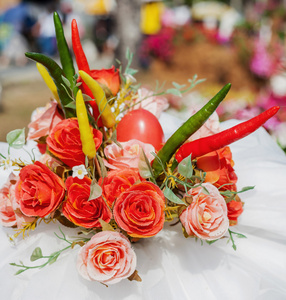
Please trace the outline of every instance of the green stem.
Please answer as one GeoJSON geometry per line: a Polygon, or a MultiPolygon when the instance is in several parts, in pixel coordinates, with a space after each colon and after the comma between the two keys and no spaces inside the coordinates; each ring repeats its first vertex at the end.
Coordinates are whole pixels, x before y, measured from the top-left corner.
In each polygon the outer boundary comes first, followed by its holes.
{"type": "Polygon", "coordinates": [[[201,109],[195,114],[188,119],[167,141],[157,154],[157,158],[155,158],[152,166],[154,173],[156,179],[162,171],[162,167],[158,160],[158,157],[164,165],[170,160],[172,156],[179,147],[194,133],[203,125],[216,109],[225,97],[230,89],[231,85],[232,84],[228,83],[201,109]]]}
{"type": "Polygon", "coordinates": [[[74,108],[65,107],[73,101],[70,97],[67,92],[68,88],[61,77],[64,76],[64,73],[60,66],[52,59],[42,54],[30,52],[26,52],[25,55],[29,58],[44,65],[47,69],[55,83],[64,113],[66,118],[71,118],[76,116],[76,113],[74,108]]]}

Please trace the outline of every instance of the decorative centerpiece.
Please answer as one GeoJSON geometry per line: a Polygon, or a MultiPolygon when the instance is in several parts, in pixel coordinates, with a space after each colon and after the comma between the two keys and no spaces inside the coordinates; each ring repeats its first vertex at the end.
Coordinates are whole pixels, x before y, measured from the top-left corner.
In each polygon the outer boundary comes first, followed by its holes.
{"type": "MultiPolygon", "coordinates": [[[[131,244],[154,236],[162,230],[165,222],[182,227],[182,236],[195,238],[210,244],[224,237],[229,237],[235,250],[234,235],[245,237],[230,230],[243,210],[243,203],[237,194],[253,187],[247,187],[240,191],[236,188],[237,177],[233,168],[234,164],[229,144],[253,132],[278,111],[279,107],[273,107],[250,120],[223,131],[219,129],[218,120],[211,117],[230,89],[230,84],[225,85],[209,102],[194,114],[165,142],[163,131],[157,117],[165,103],[161,93],[152,92],[134,85],[135,70],[130,68],[132,55],[127,52],[128,63],[124,72],[121,67],[99,70],[91,70],[82,49],[76,21],[72,21],[72,47],[79,71],[76,73],[58,13],[53,14],[61,66],[45,55],[37,53],[26,53],[27,57],[37,62],[38,70],[53,93],[54,98],[47,107],[34,113],[29,128],[28,139],[36,142],[42,155],[37,161],[31,153],[31,163],[26,163],[21,160],[13,160],[1,153],[1,163],[12,165],[14,169],[7,182],[0,190],[0,220],[3,226],[14,228],[15,232],[10,238],[15,240],[21,233],[25,237],[30,230],[40,230],[40,223],[59,222],[61,235],[56,235],[67,243],[67,247],[45,256],[38,246],[31,255],[31,261],[45,260],[38,265],[29,266],[22,263],[10,263],[19,268],[16,275],[32,268],[41,268],[56,261],[61,253],[78,245],[77,269],[84,278],[108,285],[125,279],[142,281],[136,269],[136,255],[131,244]],[[63,225],[74,228],[77,238],[69,239],[65,234],[63,225]]],[[[15,130],[6,135],[9,148],[21,148],[25,143],[25,130],[15,130]]],[[[189,90],[197,82],[195,77],[188,87],[174,83],[174,88],[168,89],[166,93],[180,94],[189,90]]]]}

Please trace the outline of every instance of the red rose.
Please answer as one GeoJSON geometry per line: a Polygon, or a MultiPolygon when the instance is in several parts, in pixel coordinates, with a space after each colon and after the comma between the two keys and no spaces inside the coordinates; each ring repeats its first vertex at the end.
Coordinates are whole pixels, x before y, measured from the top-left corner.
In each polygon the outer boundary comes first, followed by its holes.
{"type": "Polygon", "coordinates": [[[119,196],[115,202],[113,213],[114,214],[114,218],[119,227],[126,231],[130,236],[142,238],[145,237],[150,237],[155,235],[163,228],[164,220],[164,209],[165,205],[164,196],[162,192],[158,186],[150,182],[143,182],[134,185],[119,196]]]}
{"type": "Polygon", "coordinates": [[[211,183],[218,188],[220,188],[220,191],[226,190],[230,190],[235,191],[237,190],[236,184],[237,178],[236,174],[233,168],[234,163],[232,159],[232,155],[231,151],[229,147],[225,147],[215,151],[211,152],[207,154],[197,158],[197,167],[205,172],[206,172],[206,176],[205,181],[211,183]],[[220,186],[225,185],[222,187],[220,186]]]}
{"type": "MultiPolygon", "coordinates": [[[[80,133],[77,118],[73,118],[71,119],[66,119],[57,124],[52,130],[48,137],[46,141],[49,148],[48,149],[49,151],[64,163],[70,167],[85,164],[85,155],[82,150],[82,143],[80,137],[80,133]]],[[[91,127],[93,131],[94,141],[97,150],[99,148],[102,142],[102,133],[98,130],[91,127]]]]}
{"type": "MultiPolygon", "coordinates": [[[[114,97],[117,94],[120,88],[120,79],[119,72],[118,68],[115,72],[115,68],[113,65],[110,69],[92,70],[91,71],[90,76],[95,80],[104,85],[110,90],[114,97]]],[[[81,85],[81,90],[82,88],[83,93],[88,94],[85,90],[85,85],[81,85]]],[[[81,78],[79,78],[78,82],[82,82],[81,78]]]]}
{"type": "Polygon", "coordinates": [[[235,225],[237,222],[237,218],[242,214],[243,210],[243,203],[241,201],[237,201],[233,200],[228,203],[227,202],[228,215],[228,219],[231,221],[233,221],[231,225],[235,225]]]}
{"type": "Polygon", "coordinates": [[[108,176],[104,178],[99,178],[99,183],[102,187],[102,193],[106,200],[108,205],[111,207],[118,196],[123,192],[131,187],[137,182],[142,180],[138,172],[133,169],[129,168],[125,168],[127,169],[115,170],[108,172],[108,176]]]}
{"type": "Polygon", "coordinates": [[[100,219],[108,223],[112,217],[112,213],[102,198],[103,197],[99,197],[88,201],[90,193],[90,189],[91,181],[88,177],[84,177],[83,179],[68,177],[66,181],[67,195],[67,200],[63,204],[63,213],[67,219],[75,224],[86,228],[101,227],[99,220],[100,219]]]}
{"type": "Polygon", "coordinates": [[[38,216],[42,218],[46,216],[55,210],[63,199],[65,192],[65,186],[63,180],[54,173],[46,166],[37,160],[34,164],[28,165],[21,169],[19,176],[19,179],[16,185],[15,191],[16,201],[19,203],[20,209],[25,215],[30,216],[38,216]]]}

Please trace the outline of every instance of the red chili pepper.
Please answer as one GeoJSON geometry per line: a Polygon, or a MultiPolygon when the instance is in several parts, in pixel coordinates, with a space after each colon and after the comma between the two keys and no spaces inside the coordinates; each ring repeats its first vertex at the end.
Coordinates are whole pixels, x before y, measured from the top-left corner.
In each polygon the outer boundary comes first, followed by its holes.
{"type": "Polygon", "coordinates": [[[210,152],[215,151],[232,143],[248,135],[256,130],[261,126],[269,119],[276,114],[279,109],[279,106],[274,106],[266,111],[251,119],[219,133],[213,135],[189,142],[181,146],[175,156],[176,160],[180,162],[185,158],[192,154],[192,159],[206,154],[210,152]]]}
{"type": "MultiPolygon", "coordinates": [[[[87,74],[91,75],[91,71],[89,67],[89,65],[82,47],[79,34],[77,23],[75,19],[73,19],[71,24],[72,40],[72,45],[75,57],[77,64],[79,70],[84,70],[87,74]]],[[[100,115],[98,107],[95,101],[88,101],[91,106],[93,110],[93,114],[94,118],[97,122],[97,126],[101,127],[103,126],[101,118],[98,118],[99,114],[100,115]]],[[[82,84],[80,88],[84,91],[85,95],[86,94],[93,99],[94,97],[91,91],[82,79],[79,80],[82,84]]]]}
{"type": "Polygon", "coordinates": [[[89,74],[90,74],[90,70],[89,65],[82,47],[79,34],[77,23],[75,19],[73,19],[71,24],[72,38],[72,45],[79,71],[80,70],[82,70],[89,74]]]}

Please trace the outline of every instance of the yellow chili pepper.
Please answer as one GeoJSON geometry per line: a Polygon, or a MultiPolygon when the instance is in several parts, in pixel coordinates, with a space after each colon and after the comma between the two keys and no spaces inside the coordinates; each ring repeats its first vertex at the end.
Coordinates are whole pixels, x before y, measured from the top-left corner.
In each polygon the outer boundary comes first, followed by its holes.
{"type": "Polygon", "coordinates": [[[59,104],[59,98],[56,86],[54,82],[46,68],[41,64],[40,63],[36,63],[37,68],[39,72],[46,84],[53,94],[54,97],[59,104]]]}
{"type": "Polygon", "coordinates": [[[114,126],[116,122],[115,117],[112,111],[110,106],[107,101],[106,96],[104,91],[97,81],[92,78],[92,77],[85,72],[81,70],[80,69],[79,74],[83,81],[84,81],[91,91],[94,97],[98,107],[101,114],[101,118],[104,126],[108,128],[112,128],[114,126]]]}
{"type": "Polygon", "coordinates": [[[92,130],[89,123],[88,118],[86,107],[84,101],[81,90],[80,89],[77,93],[76,98],[76,111],[79,127],[80,134],[80,138],[82,143],[82,147],[83,153],[91,159],[91,158],[95,157],[96,153],[96,149],[94,140],[92,130]]]}

